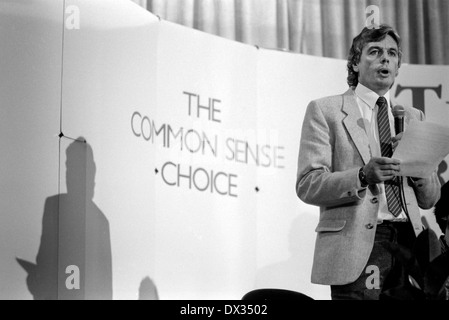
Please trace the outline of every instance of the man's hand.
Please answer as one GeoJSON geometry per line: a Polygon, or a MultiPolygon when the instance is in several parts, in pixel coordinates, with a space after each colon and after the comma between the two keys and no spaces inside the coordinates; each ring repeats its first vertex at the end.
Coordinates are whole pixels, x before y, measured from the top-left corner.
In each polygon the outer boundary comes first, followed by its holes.
{"type": "Polygon", "coordinates": [[[366,175],[366,179],[369,185],[378,183],[393,179],[393,178],[399,174],[400,170],[400,160],[395,159],[386,157],[373,157],[364,167],[363,169],[366,175]]]}
{"type": "Polygon", "coordinates": [[[403,135],[403,132],[400,133],[394,137],[392,139],[392,145],[393,153],[394,151],[398,145],[403,135]]]}

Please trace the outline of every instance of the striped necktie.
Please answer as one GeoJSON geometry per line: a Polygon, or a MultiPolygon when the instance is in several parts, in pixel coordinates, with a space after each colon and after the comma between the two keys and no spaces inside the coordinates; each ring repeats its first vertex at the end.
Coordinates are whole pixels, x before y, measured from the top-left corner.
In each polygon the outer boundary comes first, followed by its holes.
{"type": "MultiPolygon", "coordinates": [[[[388,107],[386,99],[383,97],[379,97],[376,103],[378,106],[378,116],[377,114],[379,136],[381,149],[381,155],[384,157],[391,157],[392,155],[391,134],[387,108],[388,107]]],[[[387,201],[389,211],[396,217],[401,213],[400,194],[400,190],[398,182],[396,176],[393,180],[385,181],[385,190],[387,201]]]]}

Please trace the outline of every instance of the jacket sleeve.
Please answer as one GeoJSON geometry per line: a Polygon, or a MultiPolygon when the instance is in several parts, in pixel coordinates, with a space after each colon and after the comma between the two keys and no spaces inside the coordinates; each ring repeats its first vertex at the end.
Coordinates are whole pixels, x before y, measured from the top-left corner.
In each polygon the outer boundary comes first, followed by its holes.
{"type": "Polygon", "coordinates": [[[332,163],[333,164],[335,135],[330,129],[337,124],[328,119],[317,101],[312,101],[308,105],[304,119],[301,134],[296,185],[296,192],[299,198],[306,203],[319,206],[333,206],[353,203],[361,200],[366,194],[366,189],[360,187],[360,183],[358,179],[358,173],[359,167],[355,166],[346,170],[333,172],[332,163]]]}

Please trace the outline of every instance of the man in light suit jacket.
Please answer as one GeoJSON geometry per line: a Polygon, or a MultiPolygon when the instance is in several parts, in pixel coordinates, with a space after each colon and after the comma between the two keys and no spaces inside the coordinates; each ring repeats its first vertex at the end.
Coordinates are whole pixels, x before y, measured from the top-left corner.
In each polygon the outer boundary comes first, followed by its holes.
{"type": "MultiPolygon", "coordinates": [[[[348,59],[348,82],[350,89],[341,95],[327,97],[312,101],[307,108],[301,134],[296,191],[299,198],[306,203],[321,207],[319,223],[316,229],[317,234],[312,272],[312,283],[330,285],[332,299],[379,299],[385,277],[394,266],[393,256],[384,244],[391,243],[411,247],[417,235],[423,230],[419,208],[428,209],[434,206],[440,196],[440,185],[436,172],[425,178],[400,177],[400,161],[384,155],[380,140],[377,115],[379,109],[386,105],[388,114],[389,134],[392,150],[399,142],[402,134],[395,134],[389,91],[398,73],[402,55],[400,37],[391,27],[384,25],[377,28],[366,28],[353,40],[348,59]],[[396,199],[399,210],[394,215],[387,205],[386,184],[396,184],[396,199]]],[[[405,129],[410,119],[424,120],[424,115],[420,110],[405,106],[405,129]]]]}

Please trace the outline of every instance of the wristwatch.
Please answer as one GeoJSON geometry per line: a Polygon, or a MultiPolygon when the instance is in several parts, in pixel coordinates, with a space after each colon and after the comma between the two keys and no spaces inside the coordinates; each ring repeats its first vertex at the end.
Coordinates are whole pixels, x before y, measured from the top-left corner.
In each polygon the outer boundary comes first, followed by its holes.
{"type": "Polygon", "coordinates": [[[366,175],[364,171],[363,172],[363,168],[362,166],[359,170],[358,176],[361,183],[361,185],[364,189],[365,188],[368,186],[368,183],[366,179],[366,175]]]}

